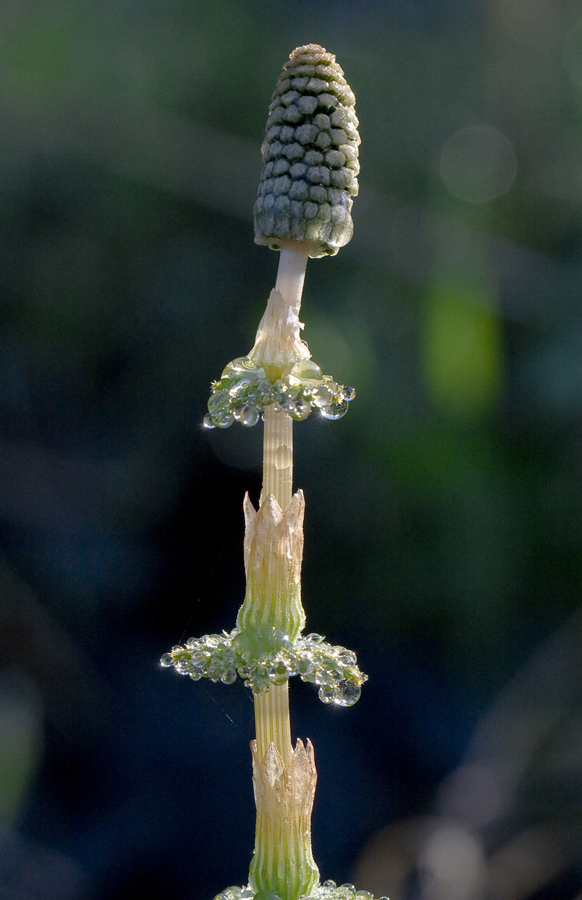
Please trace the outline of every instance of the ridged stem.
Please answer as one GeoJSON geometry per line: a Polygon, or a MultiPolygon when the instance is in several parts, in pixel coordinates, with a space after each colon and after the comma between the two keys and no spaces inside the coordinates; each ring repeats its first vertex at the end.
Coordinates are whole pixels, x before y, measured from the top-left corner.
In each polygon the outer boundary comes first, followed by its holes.
{"type": "MultiPolygon", "coordinates": [[[[293,469],[293,422],[290,416],[272,404],[265,408],[263,448],[263,475],[262,498],[272,494],[283,510],[292,498],[293,469]]],[[[267,693],[255,696],[255,721],[258,756],[262,758],[272,740],[275,744],[286,765],[289,761],[292,750],[288,690],[288,682],[282,685],[274,685],[267,693]]],[[[299,312],[309,250],[308,244],[284,245],[281,251],[276,284],[276,288],[295,313],[299,312]]]]}
{"type": "Polygon", "coordinates": [[[293,750],[291,740],[289,704],[289,685],[288,681],[281,685],[273,685],[266,694],[255,695],[255,717],[257,752],[259,759],[263,758],[270,744],[274,743],[285,765],[289,763],[293,750]]]}
{"type": "MultiPolygon", "coordinates": [[[[300,744],[294,754],[291,739],[288,681],[281,685],[273,685],[268,692],[254,696],[256,743],[253,747],[254,780],[257,809],[255,852],[251,865],[250,880],[255,891],[273,890],[286,900],[294,900],[318,882],[318,872],[311,853],[310,822],[316,776],[311,745],[308,755],[300,744]]],[[[293,422],[291,417],[273,404],[266,407],[264,417],[262,503],[271,494],[284,510],[291,501],[293,476],[293,422]]],[[[296,315],[299,311],[309,247],[305,245],[283,246],[280,257],[276,288],[296,315]]]]}
{"type": "Polygon", "coordinates": [[[288,414],[272,404],[266,407],[264,416],[263,459],[263,475],[262,500],[272,493],[282,509],[286,508],[292,497],[293,465],[293,421],[288,414]]]}

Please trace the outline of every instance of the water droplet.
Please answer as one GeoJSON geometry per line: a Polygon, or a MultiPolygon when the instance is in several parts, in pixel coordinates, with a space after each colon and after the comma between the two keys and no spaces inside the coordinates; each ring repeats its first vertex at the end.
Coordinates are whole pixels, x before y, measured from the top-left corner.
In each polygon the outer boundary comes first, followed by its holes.
{"type": "Polygon", "coordinates": [[[310,381],[321,381],[323,377],[322,369],[312,360],[301,360],[284,370],[283,377],[288,376],[291,381],[299,382],[310,381]]]}
{"type": "Polygon", "coordinates": [[[248,426],[254,426],[258,422],[259,416],[259,412],[254,407],[250,406],[245,406],[239,420],[243,425],[248,426]]]}
{"type": "Polygon", "coordinates": [[[261,371],[259,367],[248,357],[243,357],[241,358],[236,358],[229,363],[226,366],[222,373],[222,378],[230,378],[240,373],[245,373],[251,371],[261,371]]]}
{"type": "Polygon", "coordinates": [[[219,417],[217,416],[215,420],[217,427],[222,428],[227,428],[231,426],[234,421],[234,416],[230,412],[219,417]]]}
{"type": "Polygon", "coordinates": [[[211,430],[217,427],[214,423],[212,416],[208,413],[204,416],[203,420],[203,424],[205,428],[211,430]]]}
{"type": "Polygon", "coordinates": [[[306,401],[298,398],[295,402],[289,403],[287,407],[287,412],[294,420],[301,421],[307,418],[311,412],[311,405],[306,401]]]}
{"type": "Polygon", "coordinates": [[[330,704],[336,700],[336,694],[334,688],[326,685],[322,685],[319,690],[318,694],[319,698],[322,702],[326,704],[330,704]]]}
{"type": "Polygon", "coordinates": [[[348,409],[347,401],[343,400],[339,401],[335,401],[326,406],[321,407],[321,414],[328,419],[332,420],[336,420],[343,417],[346,413],[348,409]]]}
{"type": "Polygon", "coordinates": [[[237,677],[237,672],[233,669],[228,669],[222,676],[220,680],[225,684],[231,684],[235,682],[237,677]]]}
{"type": "Polygon", "coordinates": [[[292,400],[293,399],[286,386],[283,386],[276,389],[273,393],[273,400],[281,409],[286,410],[287,407],[292,400]]]}
{"type": "Polygon", "coordinates": [[[324,641],[324,637],[317,633],[309,633],[303,640],[313,643],[320,643],[324,641]]]}
{"type": "Polygon", "coordinates": [[[337,662],[343,665],[353,666],[357,664],[357,658],[354,652],[344,648],[341,648],[338,654],[337,658],[337,662]]]}
{"type": "Polygon", "coordinates": [[[274,461],[275,467],[279,470],[287,469],[292,463],[292,451],[289,446],[281,444],[277,448],[274,454],[274,461]]]}
{"type": "Polygon", "coordinates": [[[359,699],[361,695],[361,687],[355,683],[345,680],[340,682],[336,690],[336,694],[334,698],[334,703],[343,707],[349,707],[355,704],[359,699]]]}
{"type": "Polygon", "coordinates": [[[335,890],[336,888],[336,883],[332,880],[326,880],[323,885],[323,887],[329,890],[335,890]]]}
{"type": "Polygon", "coordinates": [[[351,402],[356,396],[356,391],[354,387],[348,386],[344,386],[342,393],[344,398],[347,402],[351,402]]]}
{"type": "Polygon", "coordinates": [[[314,388],[313,389],[311,395],[314,405],[319,408],[326,406],[332,401],[332,393],[326,385],[322,384],[314,388]]]}
{"type": "Polygon", "coordinates": [[[224,390],[219,390],[211,395],[208,401],[208,409],[211,414],[214,414],[227,408],[230,401],[230,397],[228,391],[224,390]]]}
{"type": "Polygon", "coordinates": [[[173,664],[173,658],[171,653],[164,653],[161,658],[160,662],[163,667],[171,667],[173,664]]]}

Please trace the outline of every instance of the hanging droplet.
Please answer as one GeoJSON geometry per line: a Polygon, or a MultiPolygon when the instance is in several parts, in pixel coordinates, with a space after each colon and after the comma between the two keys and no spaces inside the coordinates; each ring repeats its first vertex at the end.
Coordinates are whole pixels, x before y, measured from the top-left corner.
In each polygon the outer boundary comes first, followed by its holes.
{"type": "Polygon", "coordinates": [[[222,676],[220,680],[225,684],[231,684],[235,682],[237,677],[237,672],[233,669],[228,669],[222,676]]]}
{"type": "Polygon", "coordinates": [[[164,653],[161,658],[160,662],[163,667],[171,667],[174,661],[171,653],[164,653]]]}
{"type": "Polygon", "coordinates": [[[354,387],[348,386],[344,386],[342,393],[344,398],[347,402],[351,402],[356,396],[356,391],[354,387]]]}
{"type": "Polygon", "coordinates": [[[321,407],[321,414],[328,419],[332,420],[336,420],[343,417],[346,413],[348,409],[348,403],[344,400],[340,401],[335,401],[326,406],[321,407]]]}
{"type": "Polygon", "coordinates": [[[335,691],[333,687],[326,685],[322,685],[319,689],[318,694],[319,698],[322,702],[326,704],[330,704],[335,701],[336,697],[335,691]]]}
{"type": "Polygon", "coordinates": [[[361,687],[355,683],[345,680],[340,682],[336,689],[334,700],[333,702],[337,705],[344,707],[349,707],[355,704],[359,699],[361,695],[361,687]]]}
{"type": "Polygon", "coordinates": [[[214,423],[212,416],[208,412],[203,419],[203,424],[206,429],[211,430],[217,427],[214,423]]]}
{"type": "Polygon", "coordinates": [[[230,398],[227,390],[219,390],[211,395],[208,401],[208,409],[211,414],[218,412],[229,407],[230,398]]]}
{"type": "Polygon", "coordinates": [[[287,412],[294,420],[301,421],[307,418],[311,412],[311,407],[309,403],[302,399],[298,399],[287,406],[287,412]]]}
{"type": "Polygon", "coordinates": [[[316,407],[320,408],[320,409],[328,405],[332,400],[332,393],[324,383],[313,388],[311,393],[312,401],[316,407]]]}
{"type": "Polygon", "coordinates": [[[258,421],[259,417],[259,413],[257,409],[251,406],[245,406],[243,411],[239,418],[239,420],[243,425],[248,426],[254,426],[258,421]]]}

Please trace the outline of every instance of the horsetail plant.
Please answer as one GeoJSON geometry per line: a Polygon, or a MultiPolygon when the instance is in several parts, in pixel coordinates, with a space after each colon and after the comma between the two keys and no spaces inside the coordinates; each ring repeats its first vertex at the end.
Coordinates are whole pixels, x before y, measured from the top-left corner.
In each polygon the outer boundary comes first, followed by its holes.
{"type": "Polygon", "coordinates": [[[312,360],[307,344],[301,339],[299,313],[307,259],[336,254],[352,237],[351,199],[358,193],[358,122],[355,112],[355,98],[334,56],[316,43],[295,48],[283,69],[272,98],[262,151],[263,167],[254,213],[255,241],[280,251],[278,275],[250,353],[229,363],[213,386],[204,423],[208,429],[229,427],[235,420],[249,427],[264,419],[263,482],[258,511],[246,495],[244,500],[246,593],[233,630],[191,639],[162,656],[161,664],[197,680],[204,677],[230,684],[239,676],[254,695],[256,738],[251,744],[256,815],[255,851],[250,866],[248,886],[226,888],[215,900],[353,900],[372,900],[372,894],[330,881],[321,884],[311,848],[311,815],[317,779],[312,742],[291,744],[288,679],[295,675],[318,686],[321,701],[347,707],[357,702],[365,678],[352,651],[327,643],[320,634],[303,634],[305,622],[300,583],[303,543],[304,496],[301,490],[293,494],[293,421],[306,419],[314,409],[330,420],[343,417],[356,391],[337,383],[312,360]]]}

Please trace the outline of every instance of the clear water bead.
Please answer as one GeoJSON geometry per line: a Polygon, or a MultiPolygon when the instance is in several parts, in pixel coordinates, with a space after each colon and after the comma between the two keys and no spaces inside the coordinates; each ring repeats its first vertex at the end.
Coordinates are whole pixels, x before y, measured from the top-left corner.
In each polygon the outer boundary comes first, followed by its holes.
{"type": "Polygon", "coordinates": [[[331,704],[336,699],[335,690],[331,686],[324,685],[319,688],[318,696],[321,701],[326,704],[331,704]]]}
{"type": "Polygon", "coordinates": [[[243,411],[238,420],[245,426],[254,426],[258,421],[259,417],[259,413],[257,409],[250,406],[245,406],[243,411]]]}
{"type": "Polygon", "coordinates": [[[211,430],[215,428],[216,428],[216,426],[209,412],[204,416],[203,420],[203,424],[206,429],[211,430]]]}
{"type": "Polygon", "coordinates": [[[222,373],[222,377],[225,378],[242,373],[253,372],[259,370],[259,367],[248,357],[239,357],[228,363],[222,373]]]}
{"type": "Polygon", "coordinates": [[[160,662],[163,667],[171,667],[174,661],[171,653],[166,653],[161,656],[160,662]]]}
{"type": "Polygon", "coordinates": [[[312,389],[311,395],[312,401],[316,407],[321,409],[326,406],[332,401],[333,397],[332,393],[324,383],[312,389]]]}
{"type": "Polygon", "coordinates": [[[283,372],[282,379],[288,378],[290,384],[301,384],[302,382],[309,381],[320,382],[323,378],[323,374],[321,368],[312,360],[300,360],[293,365],[286,368],[283,372]]]}
{"type": "Polygon", "coordinates": [[[212,414],[219,412],[223,409],[227,409],[230,401],[230,397],[228,391],[224,390],[220,390],[211,394],[207,404],[209,412],[212,414]]]}
{"type": "Polygon", "coordinates": [[[321,413],[326,419],[335,420],[342,418],[346,413],[348,409],[348,404],[346,400],[340,400],[321,407],[321,413]]]}
{"type": "Polygon", "coordinates": [[[355,704],[359,699],[361,695],[361,687],[355,683],[345,680],[340,682],[334,702],[338,705],[344,707],[349,707],[355,704]]]}

